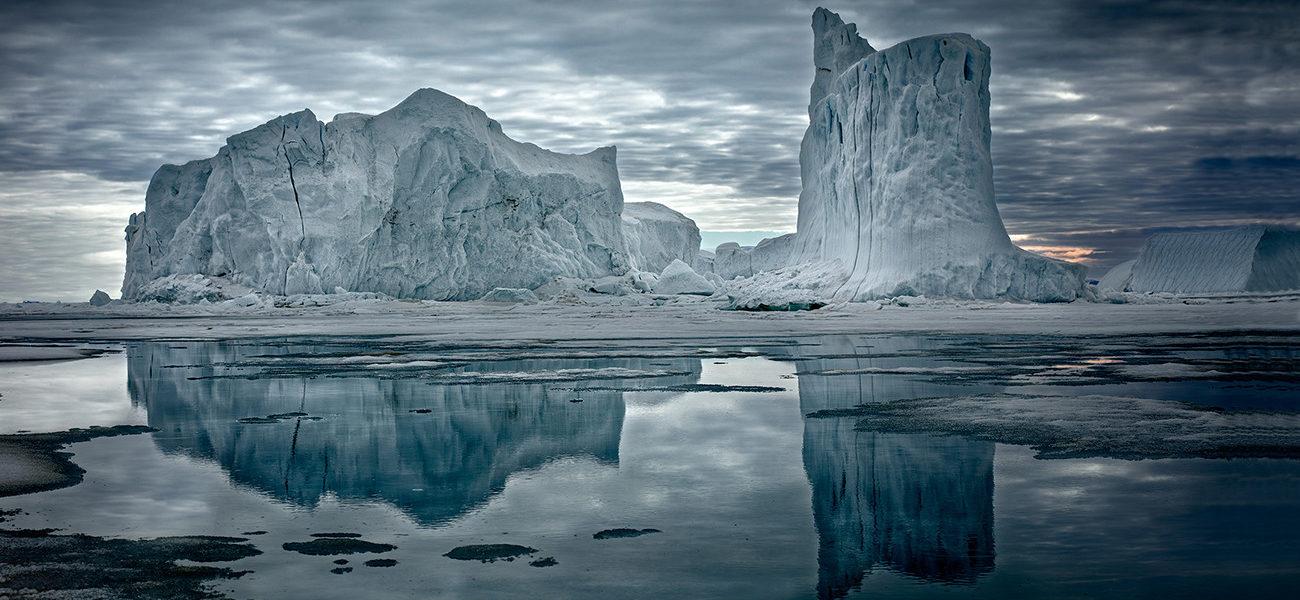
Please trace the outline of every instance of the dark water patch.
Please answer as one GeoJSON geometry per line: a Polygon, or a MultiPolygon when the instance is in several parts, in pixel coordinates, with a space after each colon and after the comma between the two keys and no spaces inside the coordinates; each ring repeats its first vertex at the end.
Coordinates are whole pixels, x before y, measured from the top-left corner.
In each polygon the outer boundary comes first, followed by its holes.
{"type": "Polygon", "coordinates": [[[280,423],[279,419],[267,417],[245,417],[237,420],[238,423],[245,424],[273,424],[280,423]]]}
{"type": "Polygon", "coordinates": [[[417,409],[412,409],[407,412],[418,414],[429,414],[433,412],[431,409],[425,408],[421,408],[417,409]]]}
{"type": "Polygon", "coordinates": [[[360,538],[363,536],[359,533],[339,532],[326,532],[324,533],[316,533],[310,534],[310,537],[317,538],[360,538]]]}
{"type": "Polygon", "coordinates": [[[344,559],[340,558],[342,559],[337,559],[333,561],[333,564],[340,565],[345,565],[349,564],[350,561],[348,559],[344,559]]]}
{"type": "Polygon", "coordinates": [[[337,567],[330,570],[331,573],[340,575],[352,572],[354,568],[350,567],[337,567]]]}
{"type": "Polygon", "coordinates": [[[256,536],[265,535],[269,532],[261,530],[257,530],[255,531],[251,531],[241,532],[240,536],[241,535],[246,536],[256,536]]]}
{"type": "Polygon", "coordinates": [[[591,536],[598,540],[611,539],[632,538],[655,533],[660,533],[661,530],[650,528],[639,529],[629,528],[614,528],[600,531],[591,536]]]}
{"type": "Polygon", "coordinates": [[[281,545],[284,550],[302,554],[319,556],[364,553],[382,553],[395,550],[396,546],[356,539],[342,538],[321,538],[306,542],[291,542],[281,545]]]}
{"type": "Polygon", "coordinates": [[[1040,458],[1108,458],[1133,459],[1180,458],[1273,458],[1300,459],[1300,415],[1250,412],[1229,412],[1218,408],[1151,399],[1092,395],[1076,396],[1041,396],[1021,394],[992,394],[980,396],[954,396],[906,399],[810,412],[808,418],[858,417],[857,431],[912,434],[924,433],[958,435],[977,439],[1032,447],[1040,458]]]}
{"type": "Polygon", "coordinates": [[[368,567],[385,568],[396,566],[399,562],[394,559],[372,559],[364,562],[364,565],[368,567]]]}
{"type": "Polygon", "coordinates": [[[529,562],[529,565],[533,567],[543,568],[557,565],[558,563],[554,557],[545,557],[540,559],[534,560],[529,562]]]}
{"type": "Polygon", "coordinates": [[[479,545],[469,545],[456,547],[443,556],[456,560],[477,560],[485,563],[499,560],[512,561],[517,557],[534,554],[539,551],[534,548],[512,544],[483,544],[479,545]]]}
{"type": "Polygon", "coordinates": [[[158,431],[147,426],[128,425],[109,427],[74,428],[63,432],[7,435],[0,436],[0,462],[7,466],[0,478],[0,497],[13,496],[64,488],[80,483],[86,472],[70,460],[74,453],[63,451],[66,445],[84,442],[103,437],[112,437],[158,431]]]}
{"type": "Polygon", "coordinates": [[[127,598],[145,598],[159,600],[192,600],[215,597],[203,586],[215,580],[237,578],[249,573],[223,567],[179,565],[175,561],[210,562],[227,562],[262,554],[259,550],[237,538],[210,536],[169,537],[137,540],[103,538],[85,535],[23,535],[0,530],[0,596],[7,596],[7,592],[21,590],[18,597],[127,598]]]}

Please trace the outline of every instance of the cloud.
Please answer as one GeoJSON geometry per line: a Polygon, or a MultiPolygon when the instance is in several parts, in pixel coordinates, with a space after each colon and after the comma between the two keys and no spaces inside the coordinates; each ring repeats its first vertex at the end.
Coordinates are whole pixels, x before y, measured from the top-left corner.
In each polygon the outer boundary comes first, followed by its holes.
{"type": "MultiPolygon", "coordinates": [[[[82,289],[120,268],[103,263],[94,271],[25,254],[64,244],[79,258],[118,249],[126,214],[142,207],[144,182],[160,164],[211,156],[228,136],[306,106],[323,116],[349,111],[382,112],[419,87],[436,87],[483,108],[514,138],[573,153],[615,143],[629,201],[661,200],[715,230],[791,230],[799,187],[798,154],[812,72],[809,18],[815,3],[772,0],[746,2],[446,1],[256,3],[224,0],[200,4],[122,1],[14,0],[0,5],[0,179],[31,184],[49,177],[50,197],[71,204],[52,207],[31,190],[0,189],[5,226],[24,239],[0,242],[9,261],[46,265],[41,284],[8,293],[82,289]],[[114,200],[100,206],[105,232],[72,236],[99,222],[64,206],[88,204],[75,195],[114,200]],[[118,193],[121,183],[142,191],[128,198],[118,193]],[[58,177],[80,177],[76,192],[58,177]],[[8,223],[28,214],[28,227],[8,223]]],[[[1113,263],[1126,247],[1089,232],[1295,219],[1300,200],[1295,163],[1300,153],[1300,9],[1286,2],[1169,0],[1042,3],[1018,0],[930,2],[883,0],[832,4],[879,48],[934,31],[968,31],[992,46],[995,188],[1009,230],[1041,240],[1068,235],[1102,266],[1113,263]]]]}

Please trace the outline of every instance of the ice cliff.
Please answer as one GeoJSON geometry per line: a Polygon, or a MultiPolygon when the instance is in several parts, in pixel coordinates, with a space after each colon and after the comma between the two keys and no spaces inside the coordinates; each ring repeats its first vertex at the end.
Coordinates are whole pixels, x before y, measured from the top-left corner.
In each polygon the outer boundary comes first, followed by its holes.
{"type": "Polygon", "coordinates": [[[629,264],[633,269],[658,273],[675,260],[680,260],[689,265],[694,264],[699,253],[701,240],[700,231],[695,222],[681,213],[654,202],[624,203],[622,217],[622,231],[627,250],[629,264]]]}
{"type": "Polygon", "coordinates": [[[838,300],[859,300],[898,295],[1015,299],[1037,301],[1071,301],[1083,293],[1085,268],[1024,251],[1011,244],[994,201],[990,147],[989,95],[990,53],[988,46],[964,33],[920,37],[877,52],[835,13],[819,8],[813,15],[815,77],[810,94],[809,125],[802,142],[800,156],[802,184],[796,232],[788,264],[825,262],[838,264],[840,274],[823,284],[825,296],[838,300]]]}
{"type": "Polygon", "coordinates": [[[230,137],[214,158],[160,167],[148,187],[145,212],[132,215],[126,233],[128,257],[122,295],[135,300],[150,281],[170,275],[195,274],[226,280],[272,294],[318,293],[339,288],[421,299],[474,299],[498,287],[534,288],[559,276],[592,278],[627,272],[620,218],[623,200],[612,146],[581,155],[561,154],[510,139],[484,112],[442,92],[424,88],[389,110],[375,116],[347,113],[325,124],[308,110],[279,117],[252,130],[230,137]]]}
{"type": "Polygon", "coordinates": [[[1220,231],[1153,234],[1144,244],[1137,258],[1113,267],[1098,284],[1101,289],[1111,291],[1190,293],[1265,292],[1300,289],[1300,231],[1280,227],[1251,226],[1220,231]]]}

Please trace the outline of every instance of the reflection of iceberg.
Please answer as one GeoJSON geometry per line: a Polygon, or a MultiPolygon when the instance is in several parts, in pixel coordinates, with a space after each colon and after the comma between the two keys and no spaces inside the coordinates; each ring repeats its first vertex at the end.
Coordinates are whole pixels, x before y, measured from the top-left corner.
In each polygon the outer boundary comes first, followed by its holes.
{"type": "MultiPolygon", "coordinates": [[[[537,467],[559,457],[586,457],[617,465],[624,406],[620,391],[582,391],[582,403],[570,402],[576,393],[538,384],[482,385],[433,385],[426,381],[349,378],[190,379],[212,374],[214,364],[235,362],[267,349],[196,343],[186,347],[146,344],[129,348],[129,384],[133,399],[147,408],[149,424],[161,431],[153,436],[162,450],[214,460],[227,470],[234,481],[295,504],[313,506],[326,494],[347,500],[368,499],[389,502],[423,524],[443,522],[476,507],[501,490],[510,474],[537,467]],[[292,418],[273,424],[240,424],[237,419],[298,411],[325,418],[318,421],[292,418]],[[426,414],[411,413],[416,409],[430,409],[426,414]]],[[[526,360],[475,365],[476,370],[535,371],[564,367],[645,366],[643,358],[614,361],[526,360]]],[[[698,378],[699,359],[674,359],[672,369],[697,373],[693,377],[661,378],[656,382],[689,383],[698,378]]]]}
{"type": "MultiPolygon", "coordinates": [[[[813,514],[820,541],[818,596],[825,598],[841,597],[859,584],[875,565],[927,580],[957,583],[971,582],[994,567],[993,516],[993,444],[951,437],[875,433],[855,430],[856,419],[816,418],[804,421],[804,463],[813,491],[813,514]]],[[[807,374],[799,378],[801,409],[804,413],[908,397],[940,395],[947,387],[905,377],[879,374],[823,376],[807,374]]],[[[930,365],[913,358],[830,358],[799,361],[800,371],[930,365]]],[[[903,354],[919,349],[917,337],[904,340],[871,338],[870,354],[903,354]]],[[[814,352],[829,355],[853,354],[854,348],[850,338],[828,339],[814,352]]]]}

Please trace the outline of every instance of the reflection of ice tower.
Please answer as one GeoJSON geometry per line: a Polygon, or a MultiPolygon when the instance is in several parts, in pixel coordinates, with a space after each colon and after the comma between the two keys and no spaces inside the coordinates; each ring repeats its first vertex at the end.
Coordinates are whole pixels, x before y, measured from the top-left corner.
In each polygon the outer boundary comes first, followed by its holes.
{"type": "MultiPolygon", "coordinates": [[[[238,361],[243,353],[266,352],[267,348],[193,343],[185,347],[145,344],[129,347],[129,385],[133,400],[147,408],[149,425],[160,430],[153,438],[162,450],[216,461],[239,483],[294,504],[313,506],[326,494],[346,500],[380,500],[396,506],[421,523],[432,524],[454,518],[483,503],[502,489],[508,476],[565,456],[586,457],[616,465],[625,406],[619,391],[583,391],[581,403],[571,403],[575,393],[537,384],[485,385],[434,385],[424,380],[383,380],[371,378],[194,378],[210,374],[210,365],[238,361]],[[289,419],[273,424],[240,424],[238,418],[298,411],[326,417],[320,421],[289,419]],[[411,409],[429,409],[428,414],[411,414],[411,409]]],[[[474,365],[475,370],[526,371],[607,365],[579,361],[529,360],[474,365]]],[[[698,378],[699,359],[676,359],[671,369],[697,373],[670,383],[689,383],[698,378]]],[[[633,359],[618,362],[618,366],[645,368],[633,359]]]]}
{"type": "MultiPolygon", "coordinates": [[[[993,516],[993,444],[951,437],[875,433],[855,430],[855,418],[816,418],[805,420],[803,460],[813,491],[813,514],[819,537],[819,598],[840,598],[861,582],[865,574],[876,565],[927,580],[957,583],[971,582],[994,567],[993,516]]],[[[823,376],[804,374],[799,379],[802,412],[944,393],[941,386],[895,375],[851,375],[823,376]]],[[[799,371],[923,365],[919,358],[894,357],[890,358],[836,358],[799,361],[799,371]]],[[[924,341],[871,338],[869,352],[874,355],[907,354],[924,341]]],[[[851,338],[828,339],[816,353],[830,355],[854,354],[851,338]]]]}

